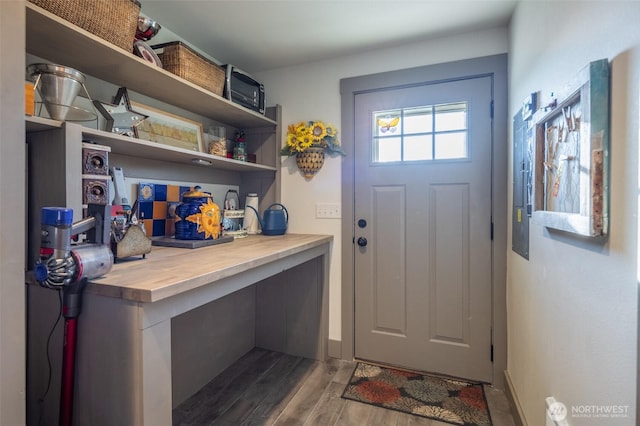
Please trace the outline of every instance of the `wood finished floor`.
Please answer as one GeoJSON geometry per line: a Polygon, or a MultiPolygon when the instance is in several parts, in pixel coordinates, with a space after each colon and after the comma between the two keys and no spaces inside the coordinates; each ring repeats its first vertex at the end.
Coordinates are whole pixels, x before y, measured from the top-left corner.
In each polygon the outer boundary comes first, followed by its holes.
{"type": "MultiPolygon", "coordinates": [[[[173,426],[226,425],[341,425],[348,426],[377,425],[402,426],[406,425],[439,426],[448,424],[352,401],[342,399],[341,395],[355,367],[355,362],[331,359],[326,363],[260,349],[254,349],[173,410],[173,426]]],[[[513,426],[513,422],[508,403],[503,392],[490,387],[485,389],[494,426],[513,426]]]]}

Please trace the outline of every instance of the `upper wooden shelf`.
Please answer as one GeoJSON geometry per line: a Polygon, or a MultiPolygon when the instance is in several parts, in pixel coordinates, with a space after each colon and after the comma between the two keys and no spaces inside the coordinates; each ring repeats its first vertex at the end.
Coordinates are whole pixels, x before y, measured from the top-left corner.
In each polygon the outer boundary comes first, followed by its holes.
{"type": "Polygon", "coordinates": [[[27,115],[25,118],[25,124],[27,133],[32,132],[44,131],[62,127],[62,122],[59,121],[37,116],[31,116],[27,115]]]}
{"type": "MultiPolygon", "coordinates": [[[[107,132],[86,127],[82,127],[82,138],[101,145],[109,146],[113,153],[134,157],[194,165],[219,169],[242,172],[269,171],[276,171],[277,167],[230,159],[219,156],[189,150],[107,132]]],[[[36,132],[50,130],[62,127],[63,123],[55,120],[34,116],[25,116],[26,132],[36,132]]]]}
{"type": "Polygon", "coordinates": [[[276,125],[276,122],[260,114],[233,103],[228,100],[147,62],[131,53],[111,44],[106,41],[31,3],[26,2],[26,44],[27,52],[58,64],[71,67],[87,74],[195,113],[238,128],[256,128],[276,125]]]}

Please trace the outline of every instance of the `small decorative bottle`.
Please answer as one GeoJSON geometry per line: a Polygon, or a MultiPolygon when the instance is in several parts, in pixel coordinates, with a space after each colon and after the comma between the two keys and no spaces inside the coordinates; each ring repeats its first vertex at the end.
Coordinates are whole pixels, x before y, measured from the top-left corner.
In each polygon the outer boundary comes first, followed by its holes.
{"type": "Polygon", "coordinates": [[[244,139],[244,132],[240,129],[235,136],[235,143],[233,153],[233,159],[240,161],[247,161],[246,143],[244,139]]]}

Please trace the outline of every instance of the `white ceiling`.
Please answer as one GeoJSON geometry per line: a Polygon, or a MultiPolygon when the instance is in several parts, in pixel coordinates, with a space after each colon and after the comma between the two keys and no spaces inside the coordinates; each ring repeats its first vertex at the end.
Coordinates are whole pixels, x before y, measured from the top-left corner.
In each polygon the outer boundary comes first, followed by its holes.
{"type": "Polygon", "coordinates": [[[166,30],[148,43],[164,42],[171,31],[222,63],[231,63],[249,72],[262,71],[402,44],[430,39],[451,34],[507,25],[518,0],[273,0],[142,0],[142,13],[160,23],[166,30]]]}

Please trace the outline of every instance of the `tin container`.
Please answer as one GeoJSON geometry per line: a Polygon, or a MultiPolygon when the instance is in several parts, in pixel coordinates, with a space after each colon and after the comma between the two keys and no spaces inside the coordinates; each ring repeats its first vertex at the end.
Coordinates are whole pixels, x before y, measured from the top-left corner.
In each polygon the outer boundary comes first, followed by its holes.
{"type": "Polygon", "coordinates": [[[259,219],[256,212],[259,207],[259,199],[257,193],[248,193],[246,197],[245,203],[244,218],[243,226],[246,231],[250,234],[256,234],[260,233],[259,224],[259,219]],[[252,208],[256,210],[252,210],[252,208]]]}
{"type": "Polygon", "coordinates": [[[233,236],[234,238],[242,238],[248,235],[247,231],[243,228],[244,214],[245,214],[244,209],[239,209],[239,197],[236,190],[228,190],[225,199],[222,224],[223,228],[222,232],[223,236],[233,236]]]}

